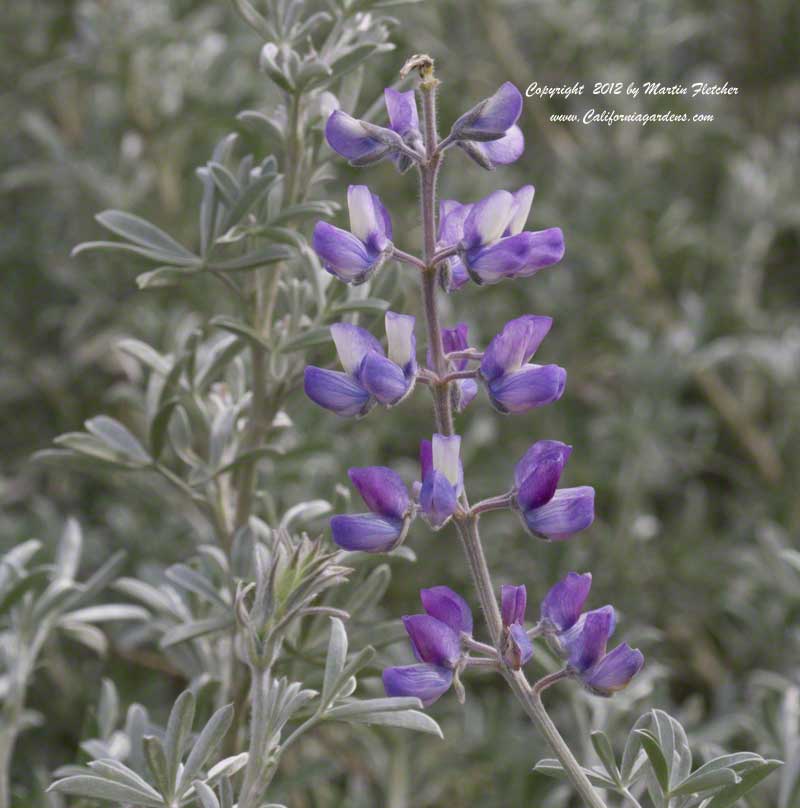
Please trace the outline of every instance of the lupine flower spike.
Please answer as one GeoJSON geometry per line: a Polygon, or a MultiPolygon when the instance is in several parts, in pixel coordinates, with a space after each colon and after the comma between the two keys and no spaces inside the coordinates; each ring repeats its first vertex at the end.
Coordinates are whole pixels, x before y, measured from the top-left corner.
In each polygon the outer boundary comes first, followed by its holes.
{"type": "Polygon", "coordinates": [[[524,139],[521,129],[516,125],[522,111],[523,101],[520,91],[510,82],[506,82],[490,97],[482,101],[459,118],[453,125],[449,138],[454,141],[476,162],[485,169],[492,170],[498,165],[508,164],[517,160],[524,150],[524,139]]]}
{"type": "Polygon", "coordinates": [[[411,641],[413,651],[420,664],[385,669],[382,677],[387,696],[416,696],[428,707],[440,697],[453,685],[454,673],[462,656],[461,634],[472,635],[473,619],[469,606],[462,597],[446,586],[438,586],[420,591],[423,607],[426,613],[403,617],[403,623],[411,641]]]}
{"type": "Polygon", "coordinates": [[[356,285],[364,283],[382,266],[392,252],[392,227],[389,215],[378,196],[372,193],[367,186],[353,185],[348,188],[348,206],[351,230],[346,231],[322,221],[316,223],[312,239],[312,245],[327,271],[346,283],[356,285]]]}
{"type": "Polygon", "coordinates": [[[387,552],[396,547],[404,540],[413,517],[414,509],[405,484],[395,472],[385,467],[350,468],[348,474],[371,513],[340,515],[333,516],[330,522],[333,540],[341,548],[352,551],[387,552]]]}
{"type": "Polygon", "coordinates": [[[422,440],[420,450],[421,472],[422,481],[419,490],[419,501],[423,516],[432,527],[438,530],[446,524],[458,507],[458,499],[463,491],[463,470],[460,457],[460,435],[446,436],[435,433],[431,442],[422,440]]]}
{"type": "Polygon", "coordinates": [[[594,488],[587,486],[557,489],[558,482],[572,448],[558,441],[545,440],[534,443],[517,464],[515,472],[516,505],[522,516],[526,528],[537,537],[550,540],[563,540],[590,526],[594,519],[594,488]]]}
{"type": "Polygon", "coordinates": [[[533,654],[533,645],[524,627],[527,596],[525,586],[502,585],[501,590],[501,611],[504,630],[504,639],[503,656],[506,663],[515,670],[519,669],[529,661],[533,654]]]}
{"type": "Polygon", "coordinates": [[[508,322],[500,333],[494,337],[485,352],[480,365],[480,375],[485,383],[493,406],[502,413],[520,413],[557,401],[563,394],[566,382],[566,371],[558,365],[544,365],[528,364],[552,326],[552,319],[544,316],[527,315],[508,322]]]}
{"type": "Polygon", "coordinates": [[[356,417],[366,415],[376,402],[388,407],[396,405],[411,393],[415,382],[417,369],[414,328],[415,320],[413,316],[387,312],[385,318],[388,348],[388,358],[378,340],[366,330],[348,323],[333,324],[330,329],[344,373],[313,366],[306,366],[304,378],[304,389],[309,398],[319,405],[343,417],[356,417]]]}
{"type": "Polygon", "coordinates": [[[458,247],[458,255],[449,259],[449,277],[443,276],[443,285],[450,291],[460,288],[471,278],[479,285],[496,283],[505,278],[527,277],[560,261],[564,254],[563,234],[559,227],[540,231],[523,231],[534,197],[534,188],[528,184],[514,193],[502,190],[496,191],[476,203],[463,205],[453,200],[443,200],[440,206],[440,223],[437,248],[442,249],[458,247]]]}

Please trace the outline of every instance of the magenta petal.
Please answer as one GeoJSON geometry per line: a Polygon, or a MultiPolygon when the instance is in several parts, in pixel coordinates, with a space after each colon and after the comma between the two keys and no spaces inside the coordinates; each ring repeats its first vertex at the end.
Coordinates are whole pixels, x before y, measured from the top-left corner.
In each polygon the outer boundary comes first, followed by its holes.
{"type": "Polygon", "coordinates": [[[380,403],[386,406],[390,406],[398,402],[407,392],[410,384],[400,367],[386,357],[370,352],[363,360],[359,373],[360,380],[368,391],[380,403]]]}
{"type": "Polygon", "coordinates": [[[383,671],[382,678],[386,695],[392,697],[416,697],[420,699],[425,707],[429,706],[441,697],[451,686],[453,677],[452,670],[428,664],[419,664],[408,666],[387,668],[383,671]]]}
{"type": "Polygon", "coordinates": [[[594,519],[594,488],[587,486],[557,490],[552,499],[544,506],[523,513],[527,527],[535,534],[551,540],[559,540],[568,539],[574,534],[590,526],[594,519]]]}
{"type": "Polygon", "coordinates": [[[343,417],[352,417],[364,414],[369,407],[370,399],[369,393],[347,374],[311,366],[307,366],[304,373],[304,389],[307,396],[317,404],[343,417]]]}
{"type": "Polygon", "coordinates": [[[525,315],[509,321],[491,341],[484,354],[481,364],[481,374],[489,382],[500,376],[522,368],[533,356],[552,327],[553,319],[547,316],[525,315]]]}
{"type": "Polygon", "coordinates": [[[515,623],[524,623],[527,599],[526,588],[524,585],[502,585],[501,590],[501,603],[502,621],[505,626],[510,626],[515,623]]]}
{"type": "Polygon", "coordinates": [[[333,541],[341,548],[351,551],[378,552],[385,552],[392,549],[403,533],[404,524],[402,519],[383,517],[370,513],[368,514],[356,514],[338,515],[331,518],[330,523],[333,541]]]}
{"type": "Polygon", "coordinates": [[[501,377],[489,383],[488,388],[492,403],[500,412],[517,414],[526,412],[532,409],[552,403],[560,399],[564,392],[566,381],[566,369],[556,365],[547,365],[543,366],[529,365],[522,369],[501,377]]]}
{"type": "Polygon", "coordinates": [[[374,513],[384,516],[402,519],[410,507],[410,500],[407,488],[403,481],[397,473],[386,467],[374,466],[376,467],[361,467],[349,469],[348,474],[352,482],[357,489],[368,508],[374,513]]]}
{"type": "Polygon", "coordinates": [[[457,633],[465,632],[470,635],[473,630],[473,616],[468,604],[463,598],[447,586],[438,586],[421,590],[420,595],[424,609],[429,615],[444,623],[457,633]]]}
{"type": "Polygon", "coordinates": [[[566,577],[554,585],[547,593],[541,604],[541,619],[548,621],[559,631],[565,631],[573,626],[580,616],[585,602],[591,589],[592,577],[591,573],[580,574],[573,572],[569,572],[566,577]]]}
{"type": "Polygon", "coordinates": [[[427,614],[418,614],[403,617],[403,622],[411,641],[414,653],[418,660],[444,667],[451,668],[456,664],[461,653],[461,646],[459,634],[443,622],[427,614]]]}
{"type": "Polygon", "coordinates": [[[627,686],[632,679],[642,668],[644,664],[644,655],[637,649],[631,649],[627,643],[622,643],[606,655],[581,677],[587,688],[598,695],[609,696],[627,686]]]}

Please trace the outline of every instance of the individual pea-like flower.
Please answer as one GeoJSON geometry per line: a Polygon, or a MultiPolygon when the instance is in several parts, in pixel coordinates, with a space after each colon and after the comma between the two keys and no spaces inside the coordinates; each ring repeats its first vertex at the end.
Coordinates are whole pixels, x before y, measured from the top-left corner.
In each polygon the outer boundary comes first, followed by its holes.
{"type": "Polygon", "coordinates": [[[387,312],[385,318],[388,348],[388,357],[379,341],[366,330],[348,323],[333,324],[330,329],[344,373],[308,365],[305,370],[304,387],[307,396],[317,404],[343,417],[357,417],[365,415],[376,402],[388,407],[398,404],[413,390],[417,370],[414,328],[415,320],[413,316],[387,312]]]}
{"type": "Polygon", "coordinates": [[[643,666],[645,656],[637,649],[632,649],[627,643],[623,643],[607,653],[607,642],[614,629],[615,620],[612,610],[602,609],[587,613],[580,634],[571,641],[569,646],[568,671],[579,679],[586,689],[596,695],[607,697],[626,687],[643,666]]]}
{"type": "Polygon", "coordinates": [[[392,253],[392,224],[388,213],[378,196],[372,193],[367,186],[350,185],[347,197],[351,230],[347,231],[323,221],[316,222],[312,238],[312,245],[327,271],[346,283],[356,285],[364,283],[381,267],[392,253]]]}
{"type": "Polygon", "coordinates": [[[369,513],[337,515],[332,517],[330,521],[333,540],[341,548],[352,551],[379,552],[388,552],[404,540],[413,517],[414,509],[406,486],[398,474],[386,467],[349,468],[348,475],[369,509],[369,513]]]}
{"type": "Polygon", "coordinates": [[[563,540],[590,526],[594,519],[594,488],[587,486],[557,489],[558,483],[572,448],[558,441],[544,440],[532,445],[517,464],[515,470],[515,503],[521,514],[526,527],[535,536],[549,540],[563,540]]]}
{"type": "Polygon", "coordinates": [[[403,617],[403,623],[411,641],[413,651],[420,664],[385,669],[382,678],[387,696],[411,696],[419,698],[425,706],[429,706],[444,694],[453,685],[454,671],[462,657],[461,634],[472,635],[473,617],[469,606],[462,597],[446,586],[438,586],[421,590],[420,595],[425,613],[403,617]]]}
{"type": "Polygon", "coordinates": [[[511,668],[518,670],[529,661],[533,654],[533,647],[532,642],[524,627],[527,597],[525,585],[502,585],[501,590],[501,608],[502,622],[504,629],[504,639],[503,656],[504,660],[511,668]]]}
{"type": "MultiPolygon", "coordinates": [[[[478,386],[475,379],[468,378],[457,380],[451,384],[452,403],[455,410],[460,413],[470,404],[477,394],[478,386]]],[[[443,346],[445,353],[465,351],[469,349],[468,338],[468,324],[459,322],[454,328],[444,328],[441,333],[443,346]]],[[[468,367],[468,358],[448,359],[447,368],[448,372],[462,371],[468,367]]],[[[428,366],[433,366],[429,350],[428,359],[428,366]]]]}
{"type": "Polygon", "coordinates": [[[389,129],[353,117],[341,110],[335,110],[328,118],[325,129],[326,139],[331,148],[355,166],[365,166],[378,162],[387,157],[391,158],[401,172],[407,170],[416,156],[422,157],[424,152],[416,105],[413,91],[399,92],[387,87],[384,96],[390,123],[389,129]]]}
{"type": "Polygon", "coordinates": [[[440,223],[437,246],[439,250],[458,246],[458,255],[448,259],[448,271],[443,278],[443,285],[450,291],[460,288],[470,278],[479,285],[496,283],[505,278],[527,277],[560,261],[564,254],[563,234],[560,228],[551,228],[541,231],[523,231],[534,197],[534,187],[527,185],[513,193],[503,190],[496,191],[476,203],[462,204],[453,200],[443,200],[440,206],[440,223]]]}
{"type": "Polygon", "coordinates": [[[566,370],[558,365],[528,364],[552,326],[552,318],[544,316],[526,315],[508,322],[500,333],[494,337],[484,353],[480,367],[480,375],[486,385],[492,404],[499,412],[516,414],[557,401],[563,394],[566,381],[566,370]]]}
{"type": "Polygon", "coordinates": [[[582,611],[591,587],[592,577],[590,573],[579,574],[571,572],[550,589],[541,603],[540,628],[558,653],[568,660],[567,670],[579,679],[589,691],[602,696],[608,696],[625,687],[643,666],[644,658],[641,652],[624,643],[606,654],[607,643],[616,628],[616,613],[610,605],[584,613],[582,611]]]}
{"type": "Polygon", "coordinates": [[[453,140],[476,162],[485,169],[492,170],[498,165],[509,164],[518,159],[524,150],[524,138],[520,127],[516,125],[523,107],[523,99],[519,90],[511,82],[506,82],[490,97],[482,101],[463,115],[453,124],[449,138],[453,140]]]}
{"type": "Polygon", "coordinates": [[[449,436],[434,434],[431,442],[423,440],[420,447],[421,475],[421,485],[419,489],[419,502],[423,516],[433,529],[438,530],[446,524],[458,507],[458,499],[463,491],[463,469],[460,457],[461,437],[456,435],[449,436]]]}

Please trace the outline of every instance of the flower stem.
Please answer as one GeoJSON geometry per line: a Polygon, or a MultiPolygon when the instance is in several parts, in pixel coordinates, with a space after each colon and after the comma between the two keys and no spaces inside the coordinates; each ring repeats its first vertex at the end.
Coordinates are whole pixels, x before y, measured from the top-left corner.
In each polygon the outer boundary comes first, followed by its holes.
{"type": "MultiPolygon", "coordinates": [[[[446,357],[444,352],[436,298],[436,266],[434,262],[436,239],[436,184],[442,153],[438,146],[436,123],[436,89],[439,82],[434,78],[432,62],[422,71],[421,93],[426,145],[426,162],[420,166],[421,204],[426,269],[422,271],[422,290],[429,349],[434,372],[441,378],[446,375],[446,357]]],[[[539,693],[533,689],[522,671],[515,671],[501,664],[500,671],[528,715],[540,731],[560,762],[576,790],[589,808],[606,808],[544,708],[539,693]]],[[[454,523],[465,552],[491,639],[501,660],[502,619],[493,584],[479,534],[479,513],[470,513],[466,495],[462,495],[463,512],[454,516],[454,523]]],[[[455,434],[449,384],[432,385],[437,430],[446,435],[455,434]]]]}

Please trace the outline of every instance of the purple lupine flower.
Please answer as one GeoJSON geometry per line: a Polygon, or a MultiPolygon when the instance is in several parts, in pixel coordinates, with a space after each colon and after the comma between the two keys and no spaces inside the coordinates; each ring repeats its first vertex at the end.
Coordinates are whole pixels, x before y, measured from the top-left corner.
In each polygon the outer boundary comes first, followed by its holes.
{"type": "Polygon", "coordinates": [[[587,486],[572,488],[557,489],[558,482],[572,448],[558,441],[543,440],[533,444],[515,467],[516,504],[520,511],[527,529],[535,536],[550,540],[563,540],[590,526],[594,519],[594,488],[587,486]]]}
{"type": "Polygon", "coordinates": [[[494,337],[485,352],[480,367],[480,374],[486,385],[493,406],[502,413],[522,413],[534,408],[554,402],[562,397],[566,381],[566,371],[558,365],[537,365],[528,363],[552,326],[552,318],[543,316],[526,315],[508,322],[500,333],[494,337]]]}
{"type": "Polygon", "coordinates": [[[423,157],[424,151],[413,91],[401,93],[387,87],[384,96],[390,122],[390,128],[383,127],[355,118],[340,110],[336,110],[329,116],[325,129],[325,135],[329,146],[355,166],[366,166],[377,162],[389,156],[401,171],[407,170],[413,160],[409,150],[423,157]]]}
{"type": "MultiPolygon", "coordinates": [[[[414,91],[400,92],[387,87],[384,91],[384,99],[390,122],[390,128],[398,134],[409,148],[420,155],[424,155],[424,146],[421,133],[414,91]]],[[[412,160],[409,155],[399,152],[394,152],[391,156],[398,170],[403,174],[411,166],[412,160]]]]}
{"type": "Polygon", "coordinates": [[[326,122],[325,133],[326,139],[331,148],[349,161],[354,165],[364,166],[381,160],[390,152],[390,146],[374,135],[369,133],[361,121],[338,109],[333,111],[326,122]]]}
{"type": "Polygon", "coordinates": [[[514,193],[498,190],[476,203],[464,205],[452,200],[444,200],[440,206],[440,227],[437,247],[441,249],[459,245],[458,256],[449,259],[449,281],[446,285],[449,290],[457,289],[465,283],[468,275],[479,285],[496,283],[505,278],[527,277],[560,261],[564,253],[563,234],[559,227],[540,231],[523,231],[534,197],[534,187],[529,185],[521,188],[514,193]]]}
{"type": "Polygon", "coordinates": [[[382,677],[386,694],[390,696],[414,696],[419,698],[425,706],[429,706],[448,690],[453,680],[453,671],[462,656],[461,645],[461,634],[472,635],[473,619],[469,606],[462,597],[446,586],[438,586],[420,591],[422,603],[426,613],[402,617],[403,622],[412,644],[412,649],[420,664],[385,669],[382,677]]]}
{"type": "Polygon", "coordinates": [[[413,390],[417,369],[414,328],[415,320],[413,316],[387,312],[385,318],[388,348],[388,359],[380,342],[366,330],[348,323],[333,324],[330,329],[344,373],[312,366],[305,367],[304,388],[309,398],[319,405],[343,417],[363,416],[377,403],[390,407],[399,403],[413,390]]]}
{"type": "MultiPolygon", "coordinates": [[[[441,333],[443,346],[445,353],[468,350],[469,346],[468,341],[468,324],[459,322],[454,328],[444,328],[441,333]]],[[[454,409],[458,412],[462,412],[477,395],[478,387],[476,379],[460,379],[451,385],[454,409]]],[[[448,371],[464,371],[468,365],[468,360],[463,358],[448,361],[448,371]]],[[[428,350],[428,366],[433,367],[431,355],[428,350]]]]}
{"type": "Polygon", "coordinates": [[[560,634],[569,630],[577,623],[583,611],[583,607],[588,597],[592,582],[592,574],[587,572],[583,574],[569,572],[565,578],[552,586],[541,603],[541,622],[545,629],[560,634]]]}
{"type": "Polygon", "coordinates": [[[344,550],[371,552],[387,552],[399,544],[404,539],[413,516],[413,506],[406,486],[398,474],[386,467],[362,467],[349,469],[348,475],[371,513],[336,515],[330,519],[333,541],[344,550]]]}
{"type": "Polygon", "coordinates": [[[606,655],[607,642],[616,628],[616,615],[612,605],[581,613],[591,588],[592,578],[590,573],[580,574],[571,572],[550,589],[541,603],[541,619],[539,624],[557,652],[568,661],[568,667],[574,675],[578,676],[586,687],[595,694],[607,696],[624,687],[642,667],[644,659],[640,651],[631,649],[625,642],[606,655]]]}
{"type": "Polygon", "coordinates": [[[453,125],[450,136],[471,158],[484,168],[492,171],[497,165],[511,163],[520,157],[524,149],[524,139],[521,129],[516,125],[522,111],[523,101],[520,91],[510,82],[506,82],[490,97],[482,101],[458,119],[453,125]]]}
{"type": "Polygon", "coordinates": [[[627,643],[623,643],[607,654],[606,650],[608,640],[614,629],[613,610],[601,609],[588,613],[583,621],[582,630],[569,644],[568,670],[580,680],[585,688],[596,695],[608,697],[627,686],[631,680],[641,669],[644,663],[643,654],[637,649],[632,649],[627,643]]]}
{"type": "Polygon", "coordinates": [[[608,623],[608,636],[612,635],[616,624],[616,615],[613,607],[609,605],[583,614],[583,607],[590,591],[592,580],[591,573],[580,574],[571,572],[551,588],[541,603],[541,618],[539,624],[554,650],[565,658],[570,657],[570,648],[581,634],[588,616],[594,614],[602,614],[608,623]]]}
{"type": "Polygon", "coordinates": [[[420,447],[421,475],[421,485],[419,489],[419,503],[426,521],[436,530],[444,526],[458,507],[458,499],[463,491],[463,469],[460,458],[460,435],[449,436],[434,434],[431,442],[423,440],[420,447]]]}
{"type": "Polygon", "coordinates": [[[346,283],[356,285],[364,283],[382,266],[392,252],[392,229],[391,220],[379,197],[371,192],[367,186],[351,185],[348,189],[348,206],[351,230],[346,231],[323,221],[318,221],[313,231],[312,245],[327,271],[346,283]]]}
{"type": "Polygon", "coordinates": [[[505,662],[516,671],[530,660],[533,654],[533,645],[524,627],[524,623],[526,607],[526,589],[524,585],[517,586],[503,585],[501,589],[501,607],[502,621],[505,632],[505,640],[503,654],[505,662]]]}

